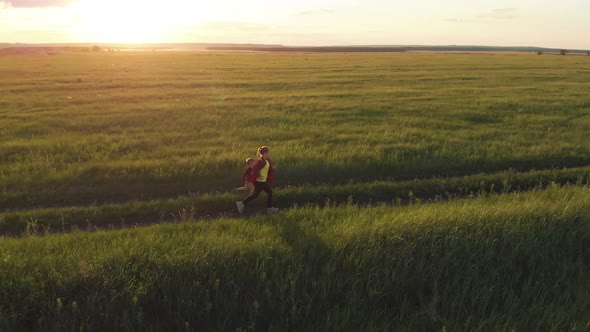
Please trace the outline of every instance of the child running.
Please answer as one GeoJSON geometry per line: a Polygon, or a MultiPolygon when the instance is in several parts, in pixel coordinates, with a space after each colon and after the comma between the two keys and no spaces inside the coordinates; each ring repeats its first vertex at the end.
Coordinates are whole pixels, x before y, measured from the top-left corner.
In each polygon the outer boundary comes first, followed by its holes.
{"type": "Polygon", "coordinates": [[[244,183],[244,187],[237,188],[234,190],[239,191],[250,191],[250,194],[254,193],[255,187],[256,178],[253,174],[253,170],[254,166],[258,163],[253,159],[249,157],[246,161],[247,168],[244,172],[242,176],[242,179],[244,183]]]}
{"type": "Polygon", "coordinates": [[[252,177],[256,179],[254,183],[254,192],[242,201],[236,202],[237,208],[240,213],[243,213],[245,206],[258,197],[261,191],[265,191],[267,195],[267,213],[275,213],[279,211],[279,209],[273,207],[272,196],[273,192],[269,184],[273,182],[273,174],[277,168],[273,166],[270,160],[270,148],[263,146],[258,149],[258,156],[259,160],[252,169],[252,177]]]}

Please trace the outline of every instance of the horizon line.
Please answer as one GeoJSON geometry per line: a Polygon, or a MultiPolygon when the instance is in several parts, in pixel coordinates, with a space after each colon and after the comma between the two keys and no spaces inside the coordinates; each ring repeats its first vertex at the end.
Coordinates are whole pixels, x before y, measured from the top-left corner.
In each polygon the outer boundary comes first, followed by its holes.
{"type": "Polygon", "coordinates": [[[47,42],[49,43],[37,42],[33,43],[27,42],[4,42],[0,41],[0,45],[6,44],[11,45],[29,45],[33,46],[52,45],[127,45],[131,46],[138,45],[222,45],[265,46],[295,48],[304,47],[309,48],[332,47],[470,47],[493,48],[528,48],[552,50],[589,51],[590,49],[553,47],[526,45],[500,45],[478,44],[333,44],[311,45],[299,44],[301,45],[255,43],[249,42],[240,43],[236,42],[94,42],[90,41],[86,42],[47,42]]]}

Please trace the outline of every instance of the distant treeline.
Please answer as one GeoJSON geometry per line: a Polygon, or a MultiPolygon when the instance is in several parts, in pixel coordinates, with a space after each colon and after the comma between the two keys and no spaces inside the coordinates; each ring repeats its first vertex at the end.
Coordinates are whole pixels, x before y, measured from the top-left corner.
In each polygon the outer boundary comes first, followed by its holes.
{"type": "Polygon", "coordinates": [[[100,48],[93,47],[71,46],[50,47],[28,46],[22,47],[9,47],[0,49],[0,54],[35,54],[44,53],[49,54],[69,52],[85,52],[100,51],[100,48]]]}
{"type": "Polygon", "coordinates": [[[559,53],[563,52],[568,53],[574,53],[585,54],[589,51],[583,50],[569,50],[548,48],[536,47],[524,47],[520,46],[510,47],[486,46],[457,46],[452,45],[448,46],[410,46],[406,48],[409,51],[426,51],[461,52],[532,52],[559,53]]]}
{"type": "Polygon", "coordinates": [[[210,44],[196,43],[174,44],[134,44],[130,45],[120,44],[113,44],[109,46],[98,46],[90,44],[0,44],[0,54],[54,54],[68,52],[116,51],[123,49],[128,50],[150,50],[154,51],[173,50],[195,51],[199,50],[222,51],[243,51],[266,52],[312,52],[323,53],[378,52],[407,52],[418,51],[441,52],[528,52],[540,54],[551,53],[564,55],[569,54],[583,54],[590,55],[590,50],[571,50],[524,46],[511,47],[456,45],[435,46],[413,45],[395,45],[333,46],[291,46],[256,44],[210,44]]]}
{"type": "Polygon", "coordinates": [[[564,50],[547,48],[533,47],[506,47],[484,46],[456,46],[452,45],[446,46],[345,46],[323,47],[314,47],[262,46],[234,45],[230,46],[215,46],[207,47],[207,50],[218,51],[252,51],[275,52],[372,52],[398,52],[421,51],[444,52],[516,52],[567,53],[572,53],[585,54],[589,52],[585,50],[564,50]]]}
{"type": "Polygon", "coordinates": [[[207,50],[228,51],[253,51],[276,52],[320,52],[324,53],[337,52],[406,52],[406,48],[394,47],[367,47],[363,46],[357,47],[289,47],[259,47],[237,46],[217,46],[213,47],[208,47],[207,50]]]}

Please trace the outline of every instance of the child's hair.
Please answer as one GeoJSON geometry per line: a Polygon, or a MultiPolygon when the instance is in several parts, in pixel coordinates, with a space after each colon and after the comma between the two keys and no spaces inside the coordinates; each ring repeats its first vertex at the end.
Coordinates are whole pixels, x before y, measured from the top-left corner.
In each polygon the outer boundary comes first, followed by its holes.
{"type": "Polygon", "coordinates": [[[262,156],[266,153],[268,153],[270,149],[266,146],[263,146],[258,148],[258,157],[261,158],[262,158],[262,156]]]}
{"type": "Polygon", "coordinates": [[[245,160],[246,164],[248,165],[253,162],[257,162],[252,158],[248,158],[246,159],[245,160]]]}

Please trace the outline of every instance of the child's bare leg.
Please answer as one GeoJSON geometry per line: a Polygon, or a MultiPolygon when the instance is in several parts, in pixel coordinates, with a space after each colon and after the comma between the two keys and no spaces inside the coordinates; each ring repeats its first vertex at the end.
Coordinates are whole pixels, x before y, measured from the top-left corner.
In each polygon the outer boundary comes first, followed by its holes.
{"type": "Polygon", "coordinates": [[[254,194],[255,188],[254,184],[253,184],[249,182],[245,183],[246,190],[250,190],[251,195],[253,192],[254,194]]]}

